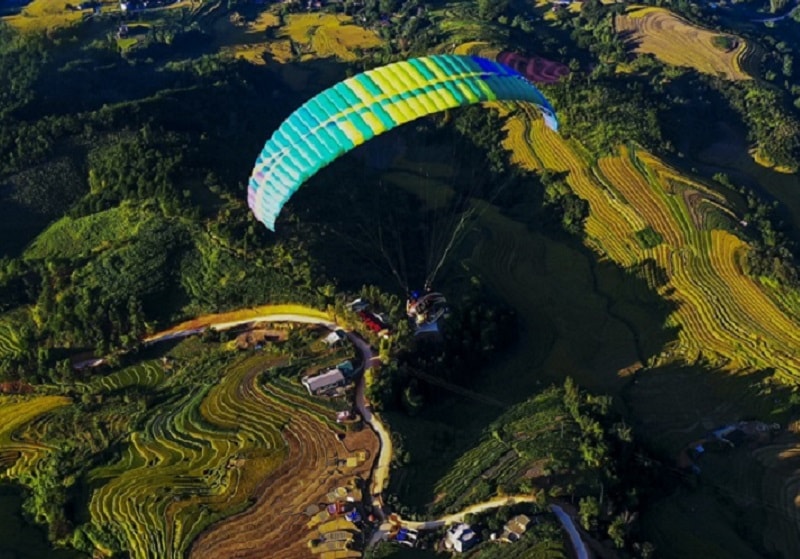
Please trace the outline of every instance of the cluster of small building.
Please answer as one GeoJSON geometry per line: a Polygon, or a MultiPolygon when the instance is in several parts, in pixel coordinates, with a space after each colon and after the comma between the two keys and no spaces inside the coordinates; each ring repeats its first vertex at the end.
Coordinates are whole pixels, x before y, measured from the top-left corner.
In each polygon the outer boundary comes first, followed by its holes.
{"type": "Polygon", "coordinates": [[[358,503],[362,500],[362,491],[354,485],[350,487],[339,487],[328,493],[327,499],[330,503],[322,507],[313,504],[307,512],[311,517],[306,526],[312,530],[311,537],[308,542],[308,546],[312,553],[319,554],[321,559],[333,559],[356,558],[361,557],[361,549],[363,545],[362,533],[363,519],[358,503]]]}
{"type": "Polygon", "coordinates": [[[377,313],[370,310],[370,303],[362,298],[358,298],[347,305],[349,309],[356,313],[367,328],[379,336],[385,338],[391,334],[388,317],[382,314],[377,313]]]}
{"type": "MultiPolygon", "coordinates": [[[[480,543],[480,537],[476,531],[468,524],[464,523],[460,523],[454,525],[447,529],[443,543],[445,550],[462,553],[470,550],[480,543]]],[[[531,518],[524,514],[519,514],[510,519],[504,526],[503,530],[499,535],[492,533],[489,540],[508,543],[513,543],[521,539],[532,522],[531,518]]]]}
{"type": "MultiPolygon", "coordinates": [[[[467,553],[481,543],[481,537],[476,529],[468,523],[461,522],[448,526],[443,537],[436,545],[437,551],[446,551],[454,553],[467,553]]],[[[418,530],[412,528],[401,520],[397,515],[391,514],[388,519],[388,527],[384,528],[388,533],[388,540],[406,547],[417,547],[421,541],[418,530]]],[[[501,533],[490,533],[489,540],[493,542],[513,544],[521,539],[533,522],[531,518],[524,514],[518,514],[507,521],[501,533]]],[[[432,529],[434,528],[425,528],[423,524],[420,530],[432,529]]]]}

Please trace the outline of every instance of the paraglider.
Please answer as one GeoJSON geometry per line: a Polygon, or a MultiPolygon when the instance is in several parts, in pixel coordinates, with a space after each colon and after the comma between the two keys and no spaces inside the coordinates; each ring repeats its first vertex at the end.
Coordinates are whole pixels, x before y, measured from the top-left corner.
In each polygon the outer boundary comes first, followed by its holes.
{"type": "Polygon", "coordinates": [[[344,153],[386,131],[419,118],[456,107],[492,101],[515,101],[531,103],[538,108],[549,128],[557,131],[558,123],[554,109],[537,88],[516,71],[499,63],[475,56],[434,55],[394,63],[358,74],[339,83],[310,99],[287,118],[266,143],[257,160],[249,181],[248,203],[254,214],[267,228],[274,231],[277,217],[285,203],[309,177],[344,153]]]}
{"type": "Polygon", "coordinates": [[[406,308],[407,316],[418,326],[434,323],[447,314],[449,310],[444,295],[438,292],[428,292],[422,295],[419,292],[415,291],[410,293],[406,303],[406,308]]]}

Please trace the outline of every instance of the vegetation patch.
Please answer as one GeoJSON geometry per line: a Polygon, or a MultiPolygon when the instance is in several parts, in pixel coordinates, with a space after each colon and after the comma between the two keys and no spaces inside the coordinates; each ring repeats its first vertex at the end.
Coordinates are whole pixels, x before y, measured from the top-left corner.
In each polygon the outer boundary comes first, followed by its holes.
{"type": "Polygon", "coordinates": [[[641,248],[646,249],[652,249],[659,245],[663,242],[663,237],[651,227],[647,227],[634,233],[635,237],[641,248]]]}
{"type": "Polygon", "coordinates": [[[738,43],[733,37],[726,35],[717,35],[712,38],[712,45],[721,50],[727,52],[732,50],[736,48],[738,43]]]}
{"type": "Polygon", "coordinates": [[[150,228],[158,218],[157,214],[147,208],[137,207],[130,203],[126,203],[120,206],[79,218],[64,217],[53,224],[40,234],[24,253],[24,258],[35,259],[74,258],[87,257],[99,252],[119,246],[136,238],[142,229],[150,228]]]}

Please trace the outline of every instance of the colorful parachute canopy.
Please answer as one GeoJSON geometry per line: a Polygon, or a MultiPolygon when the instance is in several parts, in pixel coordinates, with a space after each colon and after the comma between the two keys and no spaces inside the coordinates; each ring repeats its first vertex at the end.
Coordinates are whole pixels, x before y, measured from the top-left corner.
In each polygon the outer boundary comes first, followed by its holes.
{"type": "Polygon", "coordinates": [[[421,117],[455,107],[490,101],[519,101],[533,103],[541,112],[547,125],[557,131],[558,122],[553,108],[538,89],[517,72],[499,63],[475,56],[435,55],[394,63],[367,71],[345,80],[313,97],[288,117],[266,143],[256,162],[249,182],[248,202],[256,217],[272,231],[282,206],[309,177],[344,153],[377,135],[421,117]]]}

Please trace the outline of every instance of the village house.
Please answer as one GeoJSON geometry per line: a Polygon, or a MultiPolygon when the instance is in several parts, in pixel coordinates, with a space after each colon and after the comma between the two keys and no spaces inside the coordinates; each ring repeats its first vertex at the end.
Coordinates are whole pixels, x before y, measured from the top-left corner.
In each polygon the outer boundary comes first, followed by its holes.
{"type": "Polygon", "coordinates": [[[329,392],[338,387],[342,386],[347,382],[341,371],[337,369],[333,369],[322,374],[310,377],[303,377],[301,381],[308,391],[310,395],[318,395],[329,392]]]}
{"type": "Polygon", "coordinates": [[[511,543],[518,541],[526,531],[532,520],[527,515],[521,514],[512,518],[505,524],[504,529],[499,538],[499,540],[511,543]]]}
{"type": "Polygon", "coordinates": [[[472,529],[470,525],[462,523],[452,526],[447,530],[445,538],[445,547],[449,550],[451,549],[457,552],[466,552],[479,543],[479,537],[472,529]]]}

